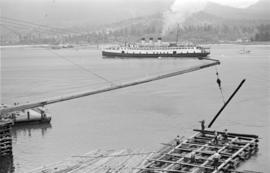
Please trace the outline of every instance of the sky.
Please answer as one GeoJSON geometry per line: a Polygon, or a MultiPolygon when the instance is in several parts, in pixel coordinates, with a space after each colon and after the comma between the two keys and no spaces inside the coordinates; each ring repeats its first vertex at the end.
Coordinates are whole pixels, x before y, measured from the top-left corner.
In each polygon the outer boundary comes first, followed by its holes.
{"type": "Polygon", "coordinates": [[[173,2],[168,10],[164,12],[163,17],[162,35],[164,35],[174,29],[175,27],[180,26],[185,22],[187,18],[188,18],[194,14],[204,10],[209,2],[210,2],[232,7],[241,9],[242,8],[248,7],[253,4],[257,2],[259,0],[174,0],[174,2],[173,2]]]}
{"type": "MultiPolygon", "coordinates": [[[[37,22],[42,24],[67,26],[74,25],[85,25],[83,24],[91,25],[91,24],[95,25],[102,24],[111,23],[131,18],[150,15],[159,12],[163,12],[169,9],[176,2],[189,2],[189,0],[0,0],[1,16],[24,20],[28,21],[37,22]]],[[[209,1],[217,3],[234,7],[244,8],[257,2],[259,0],[196,0],[199,1],[209,1]]]]}
{"type": "Polygon", "coordinates": [[[257,2],[259,0],[209,0],[209,1],[217,3],[223,5],[225,5],[238,8],[245,8],[257,2]]]}

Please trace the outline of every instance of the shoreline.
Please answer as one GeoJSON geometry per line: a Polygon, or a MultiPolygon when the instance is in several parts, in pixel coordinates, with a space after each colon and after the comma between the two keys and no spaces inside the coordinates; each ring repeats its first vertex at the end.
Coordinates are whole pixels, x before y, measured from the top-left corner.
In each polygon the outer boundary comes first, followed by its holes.
{"type": "MultiPolygon", "coordinates": [[[[39,47],[44,48],[49,48],[56,45],[52,44],[20,44],[16,44],[14,45],[0,45],[0,48],[34,48],[39,47]]],[[[210,43],[198,44],[201,45],[270,45],[270,41],[265,42],[232,42],[228,42],[210,43]]],[[[75,47],[97,47],[97,46],[96,44],[70,44],[73,45],[75,47]]],[[[99,44],[98,46],[101,47],[103,46],[117,44],[115,43],[102,43],[104,44],[99,44]]]]}

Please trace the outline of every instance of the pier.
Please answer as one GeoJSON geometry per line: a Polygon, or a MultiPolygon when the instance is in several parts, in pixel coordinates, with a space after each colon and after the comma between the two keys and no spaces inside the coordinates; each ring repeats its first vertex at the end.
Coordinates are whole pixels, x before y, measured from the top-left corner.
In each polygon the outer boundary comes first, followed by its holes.
{"type": "Polygon", "coordinates": [[[11,131],[12,121],[6,120],[0,120],[0,157],[10,155],[12,155],[12,144],[11,131]]]}

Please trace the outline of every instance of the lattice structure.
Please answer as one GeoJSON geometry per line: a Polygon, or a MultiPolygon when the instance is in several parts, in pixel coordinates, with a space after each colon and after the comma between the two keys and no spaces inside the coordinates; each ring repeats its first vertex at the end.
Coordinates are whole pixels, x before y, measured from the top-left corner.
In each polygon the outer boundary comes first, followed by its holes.
{"type": "Polygon", "coordinates": [[[230,172],[236,172],[235,170],[239,165],[242,161],[243,162],[248,159],[257,152],[258,148],[258,136],[254,135],[243,134],[229,133],[225,136],[223,132],[217,132],[216,134],[220,135],[220,139],[216,140],[214,131],[205,131],[195,130],[193,131],[198,131],[195,135],[183,141],[177,146],[173,142],[167,145],[166,149],[161,153],[152,158],[148,159],[148,163],[146,163],[144,167],[137,168],[139,173],[166,173],[170,172],[179,173],[200,173],[202,172],[207,173],[230,172]],[[217,153],[221,156],[215,166],[213,161],[216,153],[217,153]]]}
{"type": "Polygon", "coordinates": [[[11,129],[12,121],[6,121],[0,120],[0,157],[2,156],[11,155],[12,153],[12,140],[10,131],[11,129]]]}

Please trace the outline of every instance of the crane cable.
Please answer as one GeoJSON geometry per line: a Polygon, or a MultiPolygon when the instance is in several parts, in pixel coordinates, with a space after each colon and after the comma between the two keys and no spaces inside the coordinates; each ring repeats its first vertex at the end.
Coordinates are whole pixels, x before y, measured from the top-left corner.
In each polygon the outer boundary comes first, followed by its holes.
{"type": "Polygon", "coordinates": [[[59,54],[53,51],[49,50],[48,50],[49,52],[55,55],[60,58],[65,59],[63,60],[67,61],[73,65],[86,72],[90,73],[90,74],[95,76],[100,79],[101,79],[106,82],[111,84],[111,86],[114,86],[115,85],[114,82],[113,82],[98,74],[80,65],[76,63],[75,63],[66,57],[59,54]]]}
{"type": "Polygon", "coordinates": [[[219,79],[219,75],[217,67],[215,65],[217,79],[216,81],[218,85],[222,98],[224,105],[225,103],[225,97],[224,96],[222,87],[220,77],[219,79]]]}

